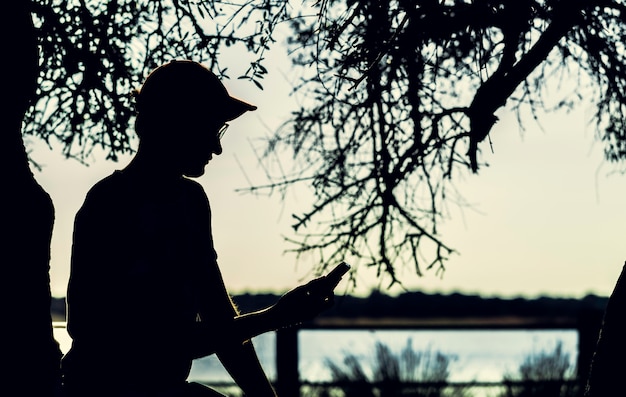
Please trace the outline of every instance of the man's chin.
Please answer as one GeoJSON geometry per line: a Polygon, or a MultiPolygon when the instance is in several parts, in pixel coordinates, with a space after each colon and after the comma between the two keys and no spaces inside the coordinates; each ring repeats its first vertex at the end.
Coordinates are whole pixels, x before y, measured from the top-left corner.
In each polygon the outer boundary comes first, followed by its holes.
{"type": "Polygon", "coordinates": [[[191,178],[195,178],[203,176],[205,173],[205,168],[203,165],[202,167],[198,169],[190,170],[186,171],[183,175],[186,177],[191,178]]]}

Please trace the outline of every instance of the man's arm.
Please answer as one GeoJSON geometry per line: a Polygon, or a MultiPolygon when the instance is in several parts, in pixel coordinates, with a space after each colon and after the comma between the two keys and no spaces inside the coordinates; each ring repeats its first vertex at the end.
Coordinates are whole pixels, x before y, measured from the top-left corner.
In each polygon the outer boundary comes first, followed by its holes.
{"type": "Polygon", "coordinates": [[[260,364],[252,343],[249,339],[257,335],[286,326],[295,324],[312,318],[333,304],[333,289],[338,281],[321,277],[306,284],[293,289],[282,296],[277,303],[270,307],[259,311],[236,316],[233,322],[231,338],[226,346],[217,350],[218,357],[231,376],[247,396],[255,397],[276,396],[273,388],[260,364]]]}
{"type": "Polygon", "coordinates": [[[251,341],[252,337],[270,330],[275,324],[272,313],[269,309],[259,311],[240,316],[236,307],[224,289],[220,275],[219,279],[222,298],[216,300],[222,308],[217,310],[223,314],[219,316],[224,320],[218,323],[219,330],[214,328],[217,324],[211,321],[207,321],[207,327],[202,327],[206,333],[197,340],[194,357],[199,357],[215,353],[237,385],[241,388],[247,397],[276,397],[274,390],[265,373],[259,361],[251,341]],[[224,318],[224,310],[232,313],[229,320],[224,318]]]}
{"type": "MultiPolygon", "coordinates": [[[[282,296],[277,303],[265,309],[244,314],[236,314],[233,320],[217,334],[212,333],[212,328],[207,328],[205,336],[200,338],[195,348],[195,358],[215,353],[238,386],[250,397],[276,397],[275,392],[264,371],[260,364],[252,343],[249,339],[263,333],[311,319],[334,303],[332,289],[328,287],[328,280],[321,277],[306,284],[291,290],[282,296]]],[[[237,313],[232,301],[229,301],[233,311],[237,313]]]]}
{"type": "Polygon", "coordinates": [[[233,343],[221,348],[217,350],[217,355],[220,360],[233,379],[242,390],[247,397],[276,397],[276,394],[259,361],[253,345],[251,341],[247,341],[243,343],[233,343]]]}
{"type": "MultiPolygon", "coordinates": [[[[240,345],[254,337],[264,333],[288,326],[292,326],[311,319],[332,306],[334,297],[332,288],[328,288],[328,279],[320,277],[287,292],[273,305],[264,309],[239,315],[230,298],[224,293],[223,305],[232,306],[233,316],[231,321],[222,323],[223,328],[217,332],[209,320],[206,327],[200,326],[193,349],[192,356],[198,358],[218,352],[218,348],[224,344],[236,346],[240,345]]],[[[201,317],[211,318],[210,314],[201,317]]]]}

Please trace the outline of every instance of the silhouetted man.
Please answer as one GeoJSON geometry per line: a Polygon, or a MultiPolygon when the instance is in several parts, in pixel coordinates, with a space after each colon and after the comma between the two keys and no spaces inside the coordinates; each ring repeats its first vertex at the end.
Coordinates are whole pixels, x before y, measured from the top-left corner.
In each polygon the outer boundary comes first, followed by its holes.
{"type": "Polygon", "coordinates": [[[136,96],[136,131],[140,140],[137,154],[128,166],[99,182],[90,190],[75,220],[71,275],[68,290],[68,330],[73,340],[71,349],[63,360],[66,389],[71,396],[191,396],[218,395],[211,389],[186,381],[193,359],[215,353],[247,396],[276,396],[259,363],[249,338],[264,332],[311,318],[332,304],[334,284],[322,277],[286,293],[274,306],[258,312],[240,315],[232,303],[223,282],[212,240],[211,215],[207,198],[201,186],[187,177],[199,177],[212,156],[222,153],[220,139],[229,121],[256,107],[230,96],[214,74],[200,64],[189,61],[173,61],[154,70],[148,77],[136,96]]]}

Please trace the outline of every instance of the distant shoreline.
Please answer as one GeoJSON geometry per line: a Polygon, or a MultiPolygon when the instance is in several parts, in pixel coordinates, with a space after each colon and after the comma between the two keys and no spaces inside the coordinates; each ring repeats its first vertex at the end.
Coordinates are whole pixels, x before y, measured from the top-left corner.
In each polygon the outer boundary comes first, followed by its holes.
{"type": "MultiPolygon", "coordinates": [[[[572,298],[542,297],[530,299],[524,298],[510,298],[484,297],[455,293],[446,295],[440,294],[428,294],[420,292],[408,292],[394,297],[375,292],[366,297],[337,296],[335,306],[322,314],[320,318],[332,317],[347,318],[383,318],[387,317],[411,319],[462,318],[540,318],[575,317],[585,313],[602,313],[609,298],[589,295],[579,299],[572,298]]],[[[257,294],[246,293],[232,296],[242,312],[257,310],[271,305],[277,301],[280,295],[267,293],[257,294]]],[[[65,321],[65,299],[52,297],[51,314],[53,321],[65,321]]]]}

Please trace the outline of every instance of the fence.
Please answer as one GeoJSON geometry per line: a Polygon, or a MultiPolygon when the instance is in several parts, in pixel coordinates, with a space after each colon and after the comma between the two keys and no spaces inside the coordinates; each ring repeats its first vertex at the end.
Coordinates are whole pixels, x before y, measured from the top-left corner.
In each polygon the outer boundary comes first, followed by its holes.
{"type": "MultiPolygon", "coordinates": [[[[565,381],[540,381],[474,382],[437,383],[433,382],[405,382],[401,384],[391,385],[378,382],[359,383],[351,382],[301,382],[297,396],[302,397],[324,397],[328,396],[341,397],[358,397],[379,396],[428,397],[451,396],[476,397],[486,396],[513,397],[581,397],[583,391],[577,380],[567,380],[565,381]]],[[[232,383],[222,382],[205,384],[231,397],[243,396],[239,388],[232,383]]]]}
{"type": "MultiPolygon", "coordinates": [[[[278,330],[276,334],[276,388],[279,396],[299,397],[338,395],[342,393],[329,394],[333,391],[343,390],[356,385],[336,382],[305,382],[300,380],[299,364],[298,333],[302,330],[456,330],[500,330],[504,329],[519,330],[578,330],[578,372],[576,380],[565,381],[519,382],[512,381],[498,382],[415,383],[405,383],[401,385],[404,395],[410,396],[435,395],[439,394],[421,394],[414,390],[434,389],[461,389],[468,390],[477,388],[499,390],[497,396],[518,395],[515,390],[521,388],[566,388],[582,390],[581,384],[587,378],[589,366],[595,347],[602,317],[602,311],[588,311],[580,314],[576,317],[553,317],[549,318],[515,317],[429,319],[399,318],[365,318],[321,317],[310,323],[295,327],[278,330]]],[[[231,390],[232,383],[213,383],[210,385],[222,390],[231,390]]],[[[381,390],[385,385],[368,382],[367,390],[381,390]]],[[[65,322],[54,322],[55,328],[65,328],[65,322]]],[[[529,394],[536,397],[543,394],[529,394]]],[[[547,395],[560,395],[552,393],[547,395]]]]}
{"type": "Polygon", "coordinates": [[[568,381],[482,382],[456,382],[452,383],[414,382],[404,382],[400,384],[392,385],[376,382],[365,384],[358,384],[341,382],[329,383],[302,383],[298,396],[305,397],[340,396],[346,397],[387,396],[422,397],[458,396],[477,397],[482,396],[521,397],[578,397],[583,395],[577,380],[566,380],[568,381]]]}
{"type": "MultiPolygon", "coordinates": [[[[276,351],[277,391],[279,396],[304,396],[302,390],[328,390],[342,386],[335,383],[319,382],[301,382],[298,371],[299,352],[298,343],[298,332],[302,330],[383,330],[408,330],[452,330],[500,330],[504,329],[519,330],[570,330],[575,329],[578,333],[577,380],[563,382],[551,381],[543,381],[531,386],[528,382],[480,382],[446,383],[445,388],[483,388],[501,389],[509,393],[500,395],[517,395],[513,390],[521,388],[531,389],[556,387],[583,390],[582,384],[586,379],[600,328],[602,316],[602,311],[587,311],[581,313],[576,317],[555,317],[545,318],[523,317],[461,318],[446,319],[380,318],[373,319],[361,318],[354,319],[344,318],[321,317],[310,323],[297,327],[278,330],[276,334],[276,351]]],[[[435,386],[433,384],[417,383],[415,384],[402,384],[407,390],[435,386]]],[[[380,385],[370,384],[368,387],[379,388],[380,385]]],[[[542,395],[536,393],[532,396],[542,395]]],[[[438,384],[440,388],[445,386],[438,384]]]]}

